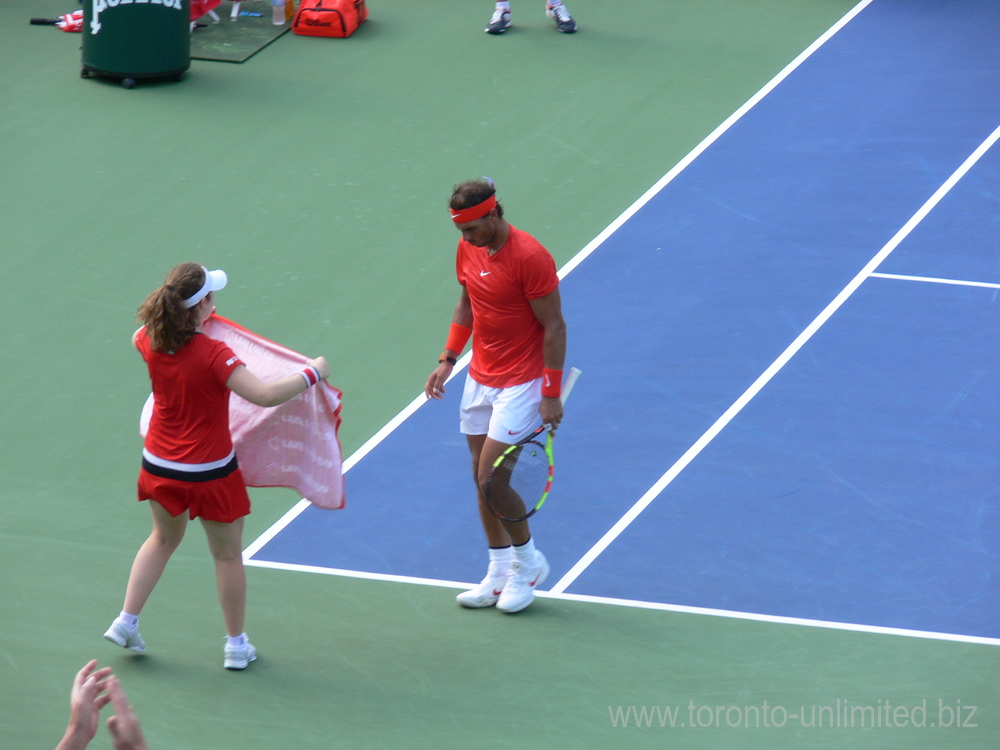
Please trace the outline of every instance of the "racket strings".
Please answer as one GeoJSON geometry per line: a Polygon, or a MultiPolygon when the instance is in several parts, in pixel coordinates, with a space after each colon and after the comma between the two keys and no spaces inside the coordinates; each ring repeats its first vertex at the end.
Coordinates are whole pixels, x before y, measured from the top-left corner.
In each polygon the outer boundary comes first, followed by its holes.
{"type": "Polygon", "coordinates": [[[548,454],[544,445],[532,441],[519,446],[504,455],[499,463],[495,466],[491,476],[488,495],[490,504],[498,516],[507,520],[519,520],[538,508],[544,500],[551,481],[552,473],[548,454]]]}

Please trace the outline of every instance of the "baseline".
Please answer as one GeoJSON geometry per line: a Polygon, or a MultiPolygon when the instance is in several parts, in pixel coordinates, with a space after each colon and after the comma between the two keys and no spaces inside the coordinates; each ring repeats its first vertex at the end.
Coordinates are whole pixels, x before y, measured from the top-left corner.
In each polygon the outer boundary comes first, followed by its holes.
{"type": "MultiPolygon", "coordinates": [[[[873,634],[887,635],[983,645],[1000,646],[1000,639],[987,637],[899,628],[774,615],[619,598],[546,591],[537,591],[538,598],[634,608],[731,619],[873,634]]],[[[409,584],[461,590],[470,587],[471,583],[397,575],[370,573],[341,569],[295,564],[260,561],[250,561],[253,566],[279,570],[310,573],[384,582],[409,584]]]]}

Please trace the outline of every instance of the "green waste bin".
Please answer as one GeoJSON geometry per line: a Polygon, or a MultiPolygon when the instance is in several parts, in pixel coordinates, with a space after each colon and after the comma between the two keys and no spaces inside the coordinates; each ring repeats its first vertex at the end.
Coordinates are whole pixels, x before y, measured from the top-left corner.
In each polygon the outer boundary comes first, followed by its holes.
{"type": "Polygon", "coordinates": [[[136,80],[173,77],[179,80],[190,66],[190,33],[189,0],[85,0],[83,4],[84,18],[82,33],[82,76],[96,75],[120,79],[128,89],[136,80]]]}

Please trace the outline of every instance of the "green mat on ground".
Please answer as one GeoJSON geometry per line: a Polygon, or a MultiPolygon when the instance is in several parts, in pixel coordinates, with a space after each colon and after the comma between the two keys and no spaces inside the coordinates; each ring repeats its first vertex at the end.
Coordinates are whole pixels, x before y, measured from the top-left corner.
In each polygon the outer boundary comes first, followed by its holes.
{"type": "Polygon", "coordinates": [[[206,26],[195,28],[191,35],[191,59],[242,63],[290,29],[290,21],[279,27],[272,23],[272,4],[264,0],[244,0],[240,5],[241,13],[261,14],[259,16],[241,15],[234,21],[230,20],[233,3],[225,0],[215,11],[220,20],[216,24],[210,15],[204,16],[197,21],[206,26]]]}

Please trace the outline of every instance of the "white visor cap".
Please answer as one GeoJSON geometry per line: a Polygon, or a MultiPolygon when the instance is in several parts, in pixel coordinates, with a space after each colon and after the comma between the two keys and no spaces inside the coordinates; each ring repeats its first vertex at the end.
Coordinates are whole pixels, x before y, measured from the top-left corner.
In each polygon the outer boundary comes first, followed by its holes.
{"type": "Polygon", "coordinates": [[[216,270],[210,271],[203,266],[202,268],[205,272],[205,282],[202,288],[184,302],[185,307],[190,308],[196,305],[210,293],[224,288],[228,281],[226,273],[222,270],[216,270]]]}

